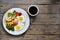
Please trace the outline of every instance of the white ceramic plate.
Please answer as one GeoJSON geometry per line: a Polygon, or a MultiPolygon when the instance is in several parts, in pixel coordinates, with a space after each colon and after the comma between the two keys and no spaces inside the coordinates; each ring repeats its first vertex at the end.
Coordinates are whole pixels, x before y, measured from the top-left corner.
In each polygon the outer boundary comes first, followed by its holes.
{"type": "Polygon", "coordinates": [[[6,31],[10,34],[15,35],[20,35],[24,33],[28,28],[30,24],[30,20],[28,15],[26,11],[20,8],[13,8],[9,10],[6,12],[11,11],[17,10],[15,11],[20,12],[22,13],[22,14],[25,18],[25,22],[26,22],[24,27],[19,31],[11,31],[6,28],[6,24],[5,15],[7,13],[4,14],[3,19],[3,26],[6,31]]]}

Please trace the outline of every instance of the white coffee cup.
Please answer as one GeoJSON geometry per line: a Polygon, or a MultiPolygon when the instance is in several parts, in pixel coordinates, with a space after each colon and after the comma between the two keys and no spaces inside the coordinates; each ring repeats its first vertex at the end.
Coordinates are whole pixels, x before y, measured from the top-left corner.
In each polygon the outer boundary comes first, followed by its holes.
{"type": "Polygon", "coordinates": [[[37,5],[31,5],[28,7],[28,11],[29,15],[34,16],[35,16],[39,13],[39,9],[37,5]],[[29,12],[29,9],[32,7],[36,7],[37,9],[37,13],[34,14],[34,15],[29,12]]]}

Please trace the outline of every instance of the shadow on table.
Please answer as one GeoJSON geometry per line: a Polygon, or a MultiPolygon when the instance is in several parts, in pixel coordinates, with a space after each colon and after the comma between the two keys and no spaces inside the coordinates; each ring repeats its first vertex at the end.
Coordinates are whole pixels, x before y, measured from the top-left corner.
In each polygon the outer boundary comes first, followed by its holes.
{"type": "Polygon", "coordinates": [[[30,23],[31,25],[34,21],[35,23],[36,16],[30,16],[30,23]]]}

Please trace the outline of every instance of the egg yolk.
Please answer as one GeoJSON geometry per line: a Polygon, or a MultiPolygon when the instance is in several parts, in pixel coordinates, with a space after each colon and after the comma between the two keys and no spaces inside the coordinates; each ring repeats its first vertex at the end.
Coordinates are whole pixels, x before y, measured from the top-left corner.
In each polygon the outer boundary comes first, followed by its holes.
{"type": "Polygon", "coordinates": [[[16,25],[16,30],[20,30],[21,28],[22,27],[18,25],[17,27],[16,25]]]}
{"type": "Polygon", "coordinates": [[[19,17],[19,21],[20,19],[22,22],[23,18],[24,17],[19,17]]]}

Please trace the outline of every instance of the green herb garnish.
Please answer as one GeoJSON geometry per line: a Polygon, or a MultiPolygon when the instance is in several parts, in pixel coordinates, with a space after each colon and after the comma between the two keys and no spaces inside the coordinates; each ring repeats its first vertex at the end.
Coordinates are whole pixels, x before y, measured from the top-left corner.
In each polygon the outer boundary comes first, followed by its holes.
{"type": "Polygon", "coordinates": [[[8,13],[8,17],[12,16],[12,13],[8,13]]]}
{"type": "Polygon", "coordinates": [[[13,17],[15,15],[16,11],[14,9],[13,13],[8,13],[8,17],[12,16],[13,17]]]}
{"type": "Polygon", "coordinates": [[[16,13],[15,9],[13,12],[14,13],[16,13]]]}

